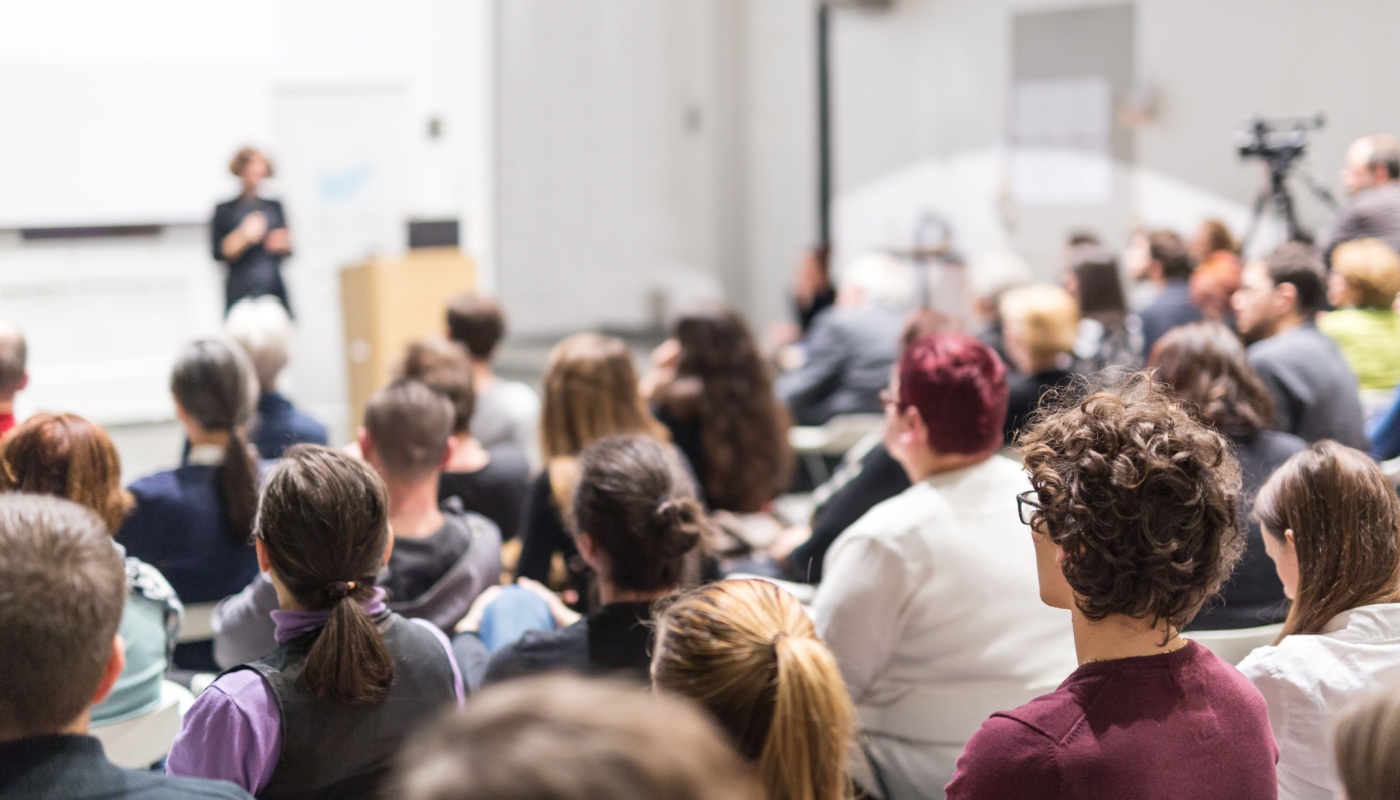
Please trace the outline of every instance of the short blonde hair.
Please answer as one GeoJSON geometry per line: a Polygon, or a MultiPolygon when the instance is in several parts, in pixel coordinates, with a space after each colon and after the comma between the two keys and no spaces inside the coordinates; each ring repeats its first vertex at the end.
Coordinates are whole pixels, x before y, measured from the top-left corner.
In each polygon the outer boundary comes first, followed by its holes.
{"type": "Polygon", "coordinates": [[[1337,247],[1333,254],[1332,261],[1333,270],[1344,279],[1348,286],[1357,296],[1358,306],[1362,308],[1386,309],[1391,308],[1400,289],[1400,258],[1392,248],[1380,239],[1370,238],[1347,242],[1337,247]]]}
{"type": "Polygon", "coordinates": [[[246,146],[238,150],[230,162],[229,170],[235,177],[240,177],[244,169],[253,158],[261,158],[267,166],[267,177],[274,177],[275,170],[271,160],[266,154],[255,148],[246,146]]]}
{"type": "Polygon", "coordinates": [[[1008,337],[1018,337],[1032,358],[1050,358],[1072,351],[1078,332],[1079,308],[1073,297],[1064,288],[1048,285],[1034,285],[1011,289],[1003,295],[1000,301],[1000,311],[1008,337]]]}

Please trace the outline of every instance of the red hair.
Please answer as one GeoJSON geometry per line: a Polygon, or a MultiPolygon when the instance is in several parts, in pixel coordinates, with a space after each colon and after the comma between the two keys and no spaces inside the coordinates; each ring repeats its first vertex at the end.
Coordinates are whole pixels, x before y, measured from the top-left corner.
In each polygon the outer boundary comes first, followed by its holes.
{"type": "Polygon", "coordinates": [[[928,445],[938,453],[973,455],[995,449],[1001,445],[1009,397],[1005,365],[992,349],[974,338],[961,333],[945,332],[920,338],[906,349],[899,363],[899,403],[917,408],[928,430],[928,445]]]}

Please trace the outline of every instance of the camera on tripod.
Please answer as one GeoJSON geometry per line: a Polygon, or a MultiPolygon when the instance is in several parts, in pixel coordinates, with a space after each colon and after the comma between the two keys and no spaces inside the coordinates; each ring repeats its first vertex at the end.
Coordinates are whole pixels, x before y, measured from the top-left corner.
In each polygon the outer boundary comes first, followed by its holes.
{"type": "Polygon", "coordinates": [[[1310,117],[1271,119],[1255,116],[1245,131],[1237,134],[1238,154],[1242,159],[1261,158],[1273,164],[1278,163],[1286,165],[1305,152],[1308,144],[1308,132],[1322,128],[1325,124],[1325,116],[1320,112],[1310,117]]]}

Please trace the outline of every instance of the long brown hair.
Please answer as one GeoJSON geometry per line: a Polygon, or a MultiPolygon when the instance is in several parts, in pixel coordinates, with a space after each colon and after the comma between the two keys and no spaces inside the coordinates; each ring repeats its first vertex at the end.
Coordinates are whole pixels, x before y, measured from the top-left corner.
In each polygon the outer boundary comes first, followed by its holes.
{"type": "Polygon", "coordinates": [[[1270,426],[1273,416],[1271,395],[1247,359],[1245,350],[1237,335],[1219,322],[1204,322],[1181,326],[1166,333],[1155,347],[1148,365],[1154,372],[1154,378],[1170,385],[1181,399],[1193,404],[1201,417],[1228,437],[1248,441],[1270,426]]]}
{"type": "Polygon", "coordinates": [[[1400,500],[1393,485],[1367,455],[1327,439],[1291,457],[1271,476],[1258,493],[1253,513],[1266,533],[1281,541],[1289,530],[1293,531],[1300,583],[1279,640],[1288,635],[1320,633],[1334,616],[1355,607],[1400,599],[1400,500]]]}
{"type": "Polygon", "coordinates": [[[699,476],[710,508],[753,514],[787,486],[794,459],[786,434],[790,425],[787,411],[776,399],[769,370],[744,320],[731,309],[717,308],[681,316],[673,333],[681,348],[675,378],[659,387],[654,399],[679,419],[699,419],[704,464],[699,476]]]}
{"type": "Polygon", "coordinates": [[[1348,800],[1392,800],[1400,795],[1400,759],[1393,757],[1400,748],[1400,689],[1392,687],[1366,699],[1351,709],[1337,724],[1334,753],[1340,778],[1348,800]]]}
{"type": "Polygon", "coordinates": [[[758,764],[768,800],[838,800],[852,796],[848,764],[854,722],[852,704],[834,657],[817,636],[812,621],[793,596],[769,582],[758,580],[725,580],[696,589],[671,604],[660,617],[652,675],[657,687],[693,698],[713,712],[745,758],[758,764]]]}
{"type": "Polygon", "coordinates": [[[120,486],[121,470],[119,455],[109,436],[101,427],[77,415],[40,413],[29,418],[0,442],[0,490],[57,496],[78,503],[97,513],[111,534],[115,534],[133,505],[132,495],[120,486]]]}
{"type": "Polygon", "coordinates": [[[323,446],[299,445],[288,450],[283,459],[269,471],[258,509],[257,532],[273,571],[305,610],[331,610],[330,618],[306,657],[300,685],[317,696],[348,704],[370,703],[387,691],[393,679],[395,665],[376,625],[359,604],[373,596],[377,574],[383,565],[389,541],[387,492],[380,478],[364,462],[323,446]]]}

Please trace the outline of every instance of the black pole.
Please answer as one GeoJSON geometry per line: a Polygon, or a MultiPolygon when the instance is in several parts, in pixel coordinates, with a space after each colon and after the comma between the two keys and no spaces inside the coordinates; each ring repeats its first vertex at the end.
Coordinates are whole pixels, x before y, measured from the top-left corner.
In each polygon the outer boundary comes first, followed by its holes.
{"type": "Polygon", "coordinates": [[[831,251],[831,206],[832,190],[831,121],[830,6],[821,1],[818,5],[817,18],[818,162],[818,243],[825,253],[831,251]]]}

